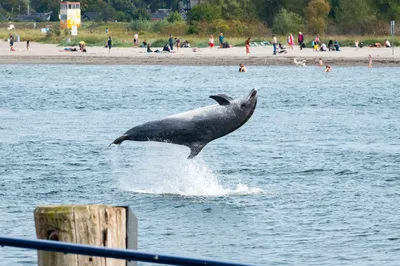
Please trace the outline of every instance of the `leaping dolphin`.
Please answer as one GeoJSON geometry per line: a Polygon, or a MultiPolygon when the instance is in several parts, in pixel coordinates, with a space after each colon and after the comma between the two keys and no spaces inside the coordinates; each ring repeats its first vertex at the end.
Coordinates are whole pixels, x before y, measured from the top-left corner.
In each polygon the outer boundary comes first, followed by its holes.
{"type": "Polygon", "coordinates": [[[187,159],[191,159],[198,155],[201,150],[210,142],[234,131],[246,123],[250,118],[255,110],[257,102],[257,89],[254,87],[246,97],[234,99],[224,94],[213,95],[209,97],[213,99],[219,104],[212,105],[189,111],[169,116],[163,119],[149,122],[134,127],[129,130],[120,137],[114,140],[112,144],[121,144],[124,140],[139,141],[151,141],[164,142],[187,146],[192,151],[187,159]]]}

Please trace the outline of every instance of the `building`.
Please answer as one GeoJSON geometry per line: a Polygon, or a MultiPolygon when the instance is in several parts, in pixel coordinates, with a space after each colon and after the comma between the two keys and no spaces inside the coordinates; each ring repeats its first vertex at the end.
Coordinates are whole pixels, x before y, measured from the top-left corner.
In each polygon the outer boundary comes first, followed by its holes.
{"type": "Polygon", "coordinates": [[[53,12],[50,12],[46,13],[31,13],[28,15],[19,15],[12,19],[12,20],[17,21],[50,21],[51,16],[53,12]]]}
{"type": "Polygon", "coordinates": [[[180,3],[180,7],[186,11],[190,10],[192,8],[196,5],[201,3],[201,0],[181,0],[180,3]]]}
{"type": "Polygon", "coordinates": [[[152,21],[158,21],[163,19],[167,17],[173,11],[170,9],[158,9],[153,12],[150,12],[149,14],[151,18],[152,21]]]}
{"type": "Polygon", "coordinates": [[[82,19],[83,20],[91,21],[95,21],[97,17],[98,17],[102,14],[99,12],[87,12],[83,14],[82,19]]]}
{"type": "Polygon", "coordinates": [[[60,5],[60,28],[64,28],[71,29],[73,25],[74,26],[80,27],[81,23],[81,15],[80,2],[76,2],[62,1],[60,5]]]}

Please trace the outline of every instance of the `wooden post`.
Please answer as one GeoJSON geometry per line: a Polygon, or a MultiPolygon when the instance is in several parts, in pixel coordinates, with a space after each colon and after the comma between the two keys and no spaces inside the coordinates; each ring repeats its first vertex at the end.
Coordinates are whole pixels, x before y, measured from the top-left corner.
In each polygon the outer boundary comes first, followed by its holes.
{"type": "MultiPolygon", "coordinates": [[[[127,245],[127,229],[132,232],[138,232],[133,229],[129,229],[127,218],[132,216],[136,219],[133,214],[129,214],[128,208],[124,207],[115,207],[103,205],[65,205],[61,206],[40,206],[35,209],[34,214],[36,233],[38,239],[42,239],[100,246],[115,248],[126,248],[133,245],[127,245]]],[[[72,254],[67,254],[43,251],[38,251],[38,266],[59,266],[63,265],[74,266],[79,266],[83,265],[92,266],[123,266],[127,265],[126,261],[99,257],[84,256],[72,254]]]]}

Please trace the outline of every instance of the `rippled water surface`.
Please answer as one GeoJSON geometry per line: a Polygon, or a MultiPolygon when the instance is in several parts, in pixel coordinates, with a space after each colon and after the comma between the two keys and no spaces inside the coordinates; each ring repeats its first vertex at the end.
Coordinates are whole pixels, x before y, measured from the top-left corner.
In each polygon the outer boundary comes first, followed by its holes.
{"type": "MultiPolygon", "coordinates": [[[[333,68],[333,72],[327,73],[316,67],[249,67],[249,73],[237,73],[237,67],[116,66],[2,65],[0,71],[0,235],[35,238],[33,211],[37,205],[54,204],[106,204],[131,206],[139,220],[139,250],[251,263],[262,265],[283,264],[294,265],[398,265],[400,261],[400,110],[399,68],[333,68]],[[258,105],[253,117],[239,130],[207,145],[195,160],[187,160],[189,148],[170,144],[149,142],[124,142],[120,147],[108,146],[114,139],[135,125],[176,113],[212,104],[211,94],[224,93],[235,97],[247,95],[252,87],[259,87],[258,105]]],[[[11,248],[0,248],[0,265],[36,264],[36,251],[11,248]]]]}

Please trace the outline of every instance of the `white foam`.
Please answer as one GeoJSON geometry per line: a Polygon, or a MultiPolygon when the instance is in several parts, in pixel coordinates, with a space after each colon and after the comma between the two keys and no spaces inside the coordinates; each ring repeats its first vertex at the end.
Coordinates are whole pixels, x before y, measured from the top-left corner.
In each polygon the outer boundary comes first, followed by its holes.
{"type": "MultiPolygon", "coordinates": [[[[213,172],[200,157],[190,160],[186,159],[188,149],[182,148],[175,149],[176,152],[167,156],[155,156],[143,163],[136,165],[130,170],[118,171],[120,182],[120,186],[122,190],[139,193],[154,194],[170,194],[186,196],[207,196],[218,197],[232,195],[239,195],[262,194],[263,190],[259,188],[253,188],[241,183],[233,184],[233,188],[226,187],[221,183],[213,172]]],[[[171,151],[170,146],[167,150],[171,151]]]]}

